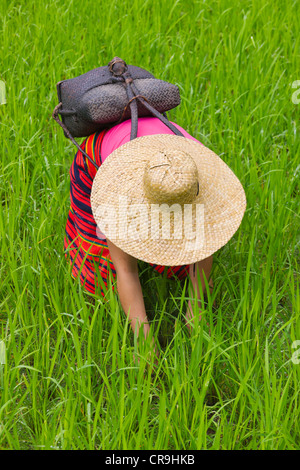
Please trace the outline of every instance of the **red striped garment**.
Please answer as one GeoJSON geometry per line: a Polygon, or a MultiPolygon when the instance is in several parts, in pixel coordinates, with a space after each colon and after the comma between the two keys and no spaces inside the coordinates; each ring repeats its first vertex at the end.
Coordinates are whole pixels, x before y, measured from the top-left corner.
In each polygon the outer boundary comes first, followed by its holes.
{"type": "MultiPolygon", "coordinates": [[[[85,290],[92,294],[100,294],[105,297],[109,277],[110,275],[113,284],[116,277],[116,271],[110,256],[106,239],[102,240],[97,237],[96,228],[96,223],[92,214],[90,199],[91,189],[97,170],[80,151],[78,151],[70,168],[70,199],[71,203],[66,226],[66,235],[64,241],[65,254],[71,265],[72,276],[77,279],[80,275],[80,282],[84,286],[85,290]]],[[[94,134],[85,139],[81,146],[93,160],[100,167],[102,163],[101,158],[101,147],[106,131],[102,131],[94,134]]],[[[158,273],[163,274],[166,270],[166,277],[173,279],[183,279],[189,274],[189,265],[177,266],[172,266],[168,267],[149,263],[158,273]]],[[[114,291],[114,284],[112,288],[114,291]]]]}

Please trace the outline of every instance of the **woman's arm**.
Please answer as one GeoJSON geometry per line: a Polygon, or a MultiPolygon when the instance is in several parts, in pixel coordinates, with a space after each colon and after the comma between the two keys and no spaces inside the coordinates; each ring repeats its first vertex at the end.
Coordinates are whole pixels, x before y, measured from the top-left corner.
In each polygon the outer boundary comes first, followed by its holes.
{"type": "Polygon", "coordinates": [[[193,270],[194,266],[192,263],[189,268],[189,274],[192,286],[192,290],[193,306],[191,300],[189,298],[187,311],[185,316],[187,324],[188,330],[191,331],[191,321],[194,317],[194,304],[196,300],[198,302],[199,320],[201,320],[201,312],[202,308],[201,301],[201,295],[200,290],[202,290],[204,294],[206,290],[205,278],[207,280],[209,287],[211,293],[213,288],[213,283],[211,277],[211,273],[213,261],[213,256],[209,257],[196,263],[195,264],[195,271],[193,270]],[[199,283],[198,272],[200,276],[200,285],[199,283]]]}
{"type": "Polygon", "coordinates": [[[144,337],[146,338],[149,332],[149,325],[146,313],[142,291],[138,273],[138,268],[137,259],[124,252],[107,239],[108,247],[112,261],[116,270],[117,280],[117,290],[123,310],[128,317],[133,331],[138,335],[140,326],[143,326],[144,337]]]}

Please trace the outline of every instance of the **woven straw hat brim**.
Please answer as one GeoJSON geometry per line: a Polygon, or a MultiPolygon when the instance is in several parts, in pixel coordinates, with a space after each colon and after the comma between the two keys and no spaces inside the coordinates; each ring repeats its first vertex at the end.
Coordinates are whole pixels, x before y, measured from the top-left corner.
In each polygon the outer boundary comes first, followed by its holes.
{"type": "Polygon", "coordinates": [[[94,218],[100,231],[110,240],[125,252],[138,259],[158,265],[175,266],[190,264],[204,259],[213,254],[228,242],[240,226],[246,207],[246,199],[244,190],[239,180],[225,162],[212,151],[196,141],[179,136],[166,134],[159,134],[137,138],[119,147],[106,158],[95,176],[91,193],[91,205],[94,218]],[[192,157],[197,166],[199,178],[199,193],[189,205],[190,212],[184,212],[184,207],[176,204],[172,214],[170,206],[153,204],[146,196],[143,181],[146,164],[163,148],[170,152],[183,151],[192,157]],[[167,220],[171,231],[163,232],[162,227],[168,227],[167,220]]]}

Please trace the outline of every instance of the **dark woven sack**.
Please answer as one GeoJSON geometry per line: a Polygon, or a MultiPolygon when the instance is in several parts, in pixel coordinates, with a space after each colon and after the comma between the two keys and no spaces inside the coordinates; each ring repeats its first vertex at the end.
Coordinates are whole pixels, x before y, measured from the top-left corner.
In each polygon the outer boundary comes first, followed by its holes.
{"type": "MultiPolygon", "coordinates": [[[[122,80],[118,80],[118,76],[114,76],[107,66],[97,68],[75,78],[62,81],[57,84],[58,99],[62,104],[59,111],[62,121],[74,137],[85,137],[117,122],[131,117],[131,113],[126,90],[126,83],[122,80]]],[[[127,70],[133,80],[132,84],[137,90],[137,95],[143,96],[148,103],[161,113],[180,105],[180,96],[178,87],[167,82],[157,79],[149,72],[139,67],[128,65],[127,70]]],[[[151,116],[152,112],[139,101],[138,106],[138,117],[151,116]]]]}
{"type": "MultiPolygon", "coordinates": [[[[97,68],[77,77],[59,82],[57,88],[59,103],[53,111],[53,117],[63,129],[66,137],[70,139],[79,148],[74,137],[86,137],[96,132],[131,118],[131,140],[137,137],[138,123],[138,117],[154,116],[158,118],[177,135],[183,135],[167,118],[165,112],[180,104],[180,96],[178,87],[167,82],[157,79],[149,72],[139,67],[126,64],[122,59],[116,57],[106,66],[97,68]]],[[[82,151],[86,157],[90,159],[86,152],[82,151]]]]}

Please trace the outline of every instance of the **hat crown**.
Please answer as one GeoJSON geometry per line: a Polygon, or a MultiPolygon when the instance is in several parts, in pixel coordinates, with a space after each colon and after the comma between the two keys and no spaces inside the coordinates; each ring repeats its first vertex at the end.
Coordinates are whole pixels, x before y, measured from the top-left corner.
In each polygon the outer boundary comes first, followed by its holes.
{"type": "Polygon", "coordinates": [[[151,156],[145,167],[144,176],[144,186],[145,194],[151,203],[162,203],[173,204],[177,203],[181,204],[192,203],[195,199],[198,189],[198,170],[195,162],[189,154],[181,150],[160,150],[151,156]]]}

